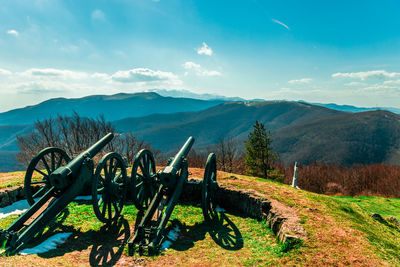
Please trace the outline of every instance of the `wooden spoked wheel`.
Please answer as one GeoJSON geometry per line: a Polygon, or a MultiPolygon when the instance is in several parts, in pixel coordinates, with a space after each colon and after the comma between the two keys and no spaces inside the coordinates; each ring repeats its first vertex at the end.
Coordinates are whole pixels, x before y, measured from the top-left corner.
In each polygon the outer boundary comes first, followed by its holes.
{"type": "Polygon", "coordinates": [[[208,156],[205,168],[204,177],[202,183],[202,209],[204,217],[206,221],[210,221],[219,218],[219,214],[216,208],[216,192],[218,188],[217,180],[216,157],[214,153],[212,153],[208,156]]]}
{"type": "Polygon", "coordinates": [[[40,197],[50,190],[51,186],[49,178],[51,174],[58,168],[65,165],[70,161],[70,157],[66,153],[64,150],[57,148],[53,147],[49,147],[44,149],[37,154],[33,158],[29,164],[26,173],[24,183],[24,191],[28,202],[31,206],[35,203],[35,199],[40,197]],[[37,188],[34,187],[41,187],[35,192],[37,188]]]}
{"type": "Polygon", "coordinates": [[[133,164],[132,168],[131,179],[131,197],[137,209],[142,210],[147,209],[156,192],[156,168],[154,158],[152,154],[149,150],[143,149],[136,154],[133,164]]]}
{"type": "Polygon", "coordinates": [[[104,223],[110,223],[118,218],[123,208],[127,186],[127,176],[125,164],[121,156],[114,152],[112,152],[107,154],[102,158],[97,167],[92,182],[92,205],[97,218],[104,223]]]}

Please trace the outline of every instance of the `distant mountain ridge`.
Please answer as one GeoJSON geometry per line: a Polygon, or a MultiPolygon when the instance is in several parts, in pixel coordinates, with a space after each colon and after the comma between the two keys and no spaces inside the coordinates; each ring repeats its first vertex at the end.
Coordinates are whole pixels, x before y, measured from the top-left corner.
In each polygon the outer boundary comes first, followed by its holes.
{"type": "Polygon", "coordinates": [[[346,165],[351,165],[355,163],[369,164],[382,163],[400,165],[400,115],[395,114],[388,111],[378,110],[371,111],[338,115],[306,123],[302,125],[295,125],[282,128],[272,133],[273,145],[287,163],[296,161],[306,164],[313,162],[322,162],[346,165]]]}
{"type": "Polygon", "coordinates": [[[34,122],[45,118],[54,117],[58,114],[63,115],[71,115],[75,110],[80,116],[87,117],[95,117],[103,114],[107,120],[116,120],[128,117],[139,117],[151,114],[164,114],[189,111],[196,111],[208,108],[224,102],[223,100],[203,100],[187,98],[183,98],[163,97],[156,93],[152,92],[129,94],[123,93],[112,95],[96,95],[79,98],[56,98],[47,100],[36,105],[29,106],[0,113],[0,125],[30,124],[34,122]]]}
{"type": "MultiPolygon", "coordinates": [[[[354,113],[370,111],[379,110],[384,110],[389,111],[393,113],[400,114],[400,110],[399,108],[387,107],[373,107],[369,108],[365,107],[360,107],[349,105],[340,105],[333,103],[324,104],[322,103],[310,103],[311,104],[321,106],[332,109],[341,111],[354,113]]],[[[309,103],[309,102],[303,101],[298,101],[301,102],[309,103]]]]}
{"type": "Polygon", "coordinates": [[[299,103],[283,101],[269,101],[267,102],[229,102],[218,105],[205,110],[196,112],[154,115],[138,118],[128,118],[113,122],[117,129],[123,132],[128,131],[135,132],[138,136],[146,139],[157,147],[167,151],[171,150],[175,148],[190,135],[196,136],[196,146],[203,146],[209,144],[217,143],[219,138],[228,135],[241,139],[246,138],[256,120],[264,123],[267,129],[274,130],[291,125],[300,124],[326,117],[342,114],[343,112],[333,110],[305,103],[299,103]]]}
{"type": "Polygon", "coordinates": [[[57,98],[48,100],[36,105],[0,113],[0,171],[12,170],[18,166],[15,162],[15,156],[17,152],[16,135],[22,135],[32,130],[34,121],[57,116],[57,114],[69,115],[75,110],[81,117],[95,117],[102,114],[115,125],[117,130],[123,132],[130,131],[149,142],[156,148],[166,152],[175,150],[191,135],[196,138],[194,149],[204,149],[208,145],[217,143],[221,137],[228,136],[244,141],[256,120],[261,121],[272,134],[274,150],[280,153],[281,159],[288,163],[296,161],[306,164],[315,161],[329,162],[346,165],[357,163],[369,164],[382,162],[394,164],[400,164],[400,124],[400,116],[384,110],[366,111],[370,109],[351,106],[331,104],[312,104],[300,101],[247,101],[203,100],[180,97],[165,97],[153,92],[131,94],[97,95],[74,99],[57,98]],[[352,113],[360,110],[365,112],[352,113]]]}

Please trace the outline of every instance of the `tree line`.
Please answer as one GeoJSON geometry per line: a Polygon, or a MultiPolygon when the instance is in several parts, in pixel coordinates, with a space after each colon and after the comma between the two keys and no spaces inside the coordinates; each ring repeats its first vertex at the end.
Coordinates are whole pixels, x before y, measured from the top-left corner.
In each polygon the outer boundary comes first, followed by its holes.
{"type": "MultiPolygon", "coordinates": [[[[115,127],[101,115],[97,118],[87,118],[81,117],[75,112],[70,116],[63,116],[59,115],[55,118],[51,118],[40,121],[34,122],[34,129],[29,133],[22,136],[17,136],[17,144],[20,149],[16,159],[21,163],[27,165],[34,156],[41,150],[47,147],[57,147],[65,150],[70,157],[74,157],[85,150],[91,145],[95,143],[109,132],[116,133],[115,127]]],[[[159,155],[160,151],[152,149],[151,145],[133,135],[130,131],[126,133],[117,134],[111,142],[104,148],[102,152],[95,156],[95,160],[99,160],[106,152],[114,151],[122,155],[128,163],[132,163],[136,152],[144,148],[152,150],[156,157],[159,155]]]]}
{"type": "MultiPolygon", "coordinates": [[[[17,145],[21,148],[16,160],[27,165],[34,156],[41,150],[47,147],[58,147],[66,151],[70,157],[76,156],[110,132],[116,133],[115,127],[108,121],[102,115],[96,118],[88,118],[79,116],[75,111],[71,116],[63,116],[59,115],[56,117],[34,122],[34,129],[29,133],[22,136],[17,136],[17,145]]],[[[216,143],[209,146],[201,152],[196,152],[193,148],[189,154],[188,158],[191,167],[204,167],[207,157],[210,152],[214,152],[217,157],[218,170],[231,173],[248,174],[261,177],[272,177],[271,173],[273,164],[277,157],[272,151],[271,144],[270,133],[266,131],[263,124],[256,121],[252,132],[250,132],[248,138],[244,143],[239,141],[228,135],[220,137],[216,143]]],[[[165,164],[167,161],[167,156],[160,151],[153,149],[151,145],[144,140],[138,138],[130,132],[118,134],[103,150],[103,152],[96,155],[95,160],[99,160],[104,153],[114,151],[122,155],[126,160],[128,164],[132,163],[135,155],[138,151],[144,148],[151,150],[156,158],[165,164]]]]}

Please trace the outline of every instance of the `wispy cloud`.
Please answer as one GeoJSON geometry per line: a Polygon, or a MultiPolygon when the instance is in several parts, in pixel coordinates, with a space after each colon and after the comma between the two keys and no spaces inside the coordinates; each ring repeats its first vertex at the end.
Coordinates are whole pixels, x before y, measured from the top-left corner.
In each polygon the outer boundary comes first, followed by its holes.
{"type": "Polygon", "coordinates": [[[82,79],[88,77],[88,74],[84,72],[73,71],[69,70],[65,70],[49,68],[33,68],[20,73],[25,76],[36,77],[46,78],[44,77],[62,79],[66,80],[69,79],[73,79],[77,80],[78,79],[82,79]]]}
{"type": "Polygon", "coordinates": [[[1,69],[0,67],[0,75],[10,75],[13,73],[10,71],[5,69],[1,69]]]}
{"type": "Polygon", "coordinates": [[[135,68],[137,69],[133,69],[124,71],[119,71],[115,73],[111,76],[112,80],[115,81],[123,83],[149,82],[171,80],[171,81],[175,80],[179,80],[177,75],[176,75],[171,72],[166,72],[157,70],[157,71],[149,69],[150,68],[135,68]]]}
{"type": "Polygon", "coordinates": [[[280,21],[275,19],[271,19],[272,21],[273,22],[282,26],[288,30],[290,30],[289,26],[284,23],[280,21]]]}
{"type": "MultiPolygon", "coordinates": [[[[200,65],[193,62],[185,62],[183,65],[183,67],[187,70],[193,70],[196,75],[199,76],[219,76],[223,75],[218,71],[214,70],[207,70],[201,67],[200,65]]],[[[190,72],[185,72],[185,75],[188,75],[189,73],[190,72]]]]}
{"type": "Polygon", "coordinates": [[[400,77],[400,73],[398,72],[388,72],[384,70],[374,70],[372,71],[356,72],[344,73],[340,73],[342,72],[332,74],[333,79],[334,78],[352,78],[356,79],[365,80],[368,78],[380,79],[391,78],[400,77]]]}
{"type": "Polygon", "coordinates": [[[213,50],[204,42],[202,43],[202,47],[197,49],[197,53],[201,55],[206,55],[211,56],[213,54],[213,50]]]}
{"type": "Polygon", "coordinates": [[[366,83],[356,82],[348,82],[350,83],[345,83],[344,86],[351,87],[359,86],[363,86],[367,85],[366,83]]]}
{"type": "Polygon", "coordinates": [[[303,79],[292,80],[288,81],[288,83],[293,84],[300,84],[309,83],[313,80],[310,78],[301,78],[303,79]]]}
{"type": "Polygon", "coordinates": [[[13,29],[11,29],[7,31],[7,34],[17,36],[19,35],[19,32],[13,29]]]}
{"type": "Polygon", "coordinates": [[[388,85],[386,84],[391,84],[394,85],[392,84],[396,85],[399,84],[400,86],[400,79],[398,80],[392,80],[384,81],[384,84],[388,85]]]}
{"type": "Polygon", "coordinates": [[[103,11],[99,9],[94,10],[91,14],[91,18],[94,20],[105,20],[105,15],[103,11]]]}

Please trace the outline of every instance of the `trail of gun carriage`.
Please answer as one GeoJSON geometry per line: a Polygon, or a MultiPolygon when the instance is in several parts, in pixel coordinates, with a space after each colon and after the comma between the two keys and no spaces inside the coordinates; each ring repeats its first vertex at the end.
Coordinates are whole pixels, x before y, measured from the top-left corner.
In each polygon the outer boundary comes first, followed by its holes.
{"type": "MultiPolygon", "coordinates": [[[[117,152],[102,153],[101,160],[93,160],[114,138],[114,133],[109,133],[73,158],[60,148],[48,147],[40,151],[31,159],[25,172],[6,173],[1,175],[1,205],[12,204],[0,209],[0,243],[2,248],[0,264],[8,266],[35,265],[82,265],[101,266],[106,265],[129,266],[192,265],[400,265],[400,222],[395,218],[400,216],[400,200],[380,197],[335,197],[301,190],[297,185],[298,167],[293,169],[293,185],[288,185],[274,180],[221,171],[217,171],[217,156],[213,153],[209,154],[203,168],[190,168],[189,153],[196,140],[190,136],[177,153],[167,161],[164,167],[156,164],[153,154],[149,149],[140,149],[130,163],[117,152]],[[27,203],[13,210],[7,208],[22,202],[27,203]]],[[[257,122],[254,127],[263,126],[257,122]]]]}

